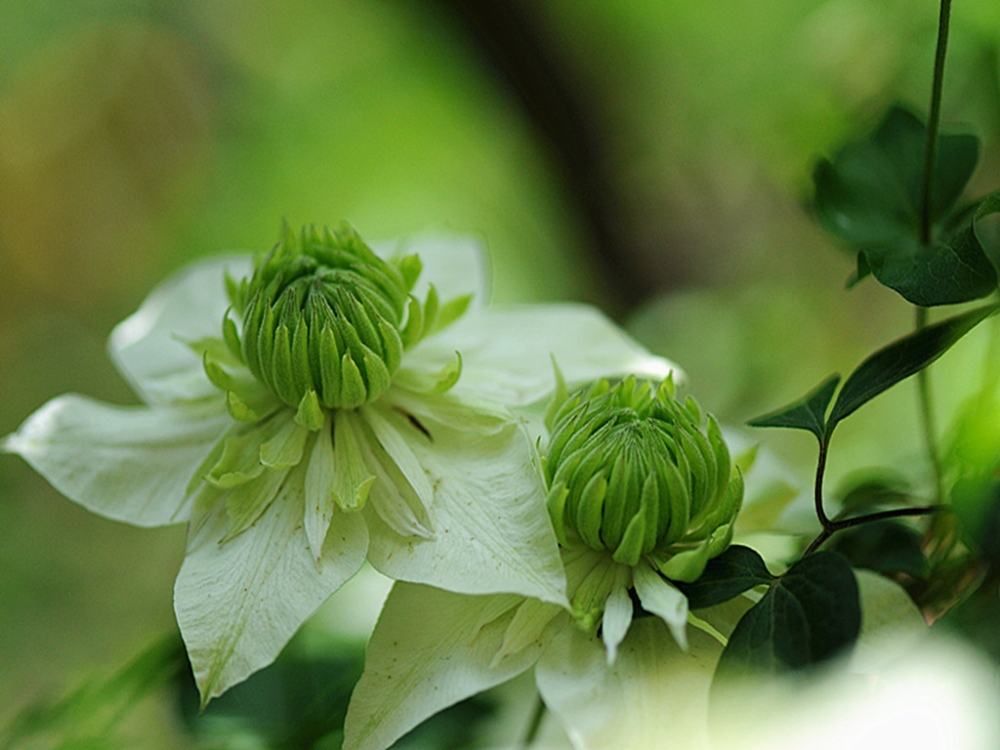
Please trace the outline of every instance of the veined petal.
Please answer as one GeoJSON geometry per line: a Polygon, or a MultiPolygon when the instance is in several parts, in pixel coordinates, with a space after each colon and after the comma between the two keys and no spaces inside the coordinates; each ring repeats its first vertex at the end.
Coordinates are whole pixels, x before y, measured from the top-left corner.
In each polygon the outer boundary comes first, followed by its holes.
{"type": "Polygon", "coordinates": [[[368,646],[364,672],[352,695],[345,724],[344,750],[383,750],[416,725],[450,705],[514,677],[535,663],[545,644],[566,620],[553,619],[534,641],[492,665],[517,608],[508,607],[504,613],[483,624],[484,612],[490,608],[494,596],[464,596],[425,586],[397,582],[390,593],[368,646]]]}
{"type": "Polygon", "coordinates": [[[387,243],[372,243],[372,249],[384,258],[419,254],[423,270],[412,293],[420,299],[426,298],[431,282],[436,289],[439,297],[445,303],[456,297],[473,294],[471,307],[482,307],[488,302],[490,279],[488,258],[481,243],[469,237],[441,235],[427,235],[407,238],[399,242],[387,243]]]}
{"type": "Polygon", "coordinates": [[[184,343],[222,335],[222,319],[229,305],[225,290],[224,272],[238,277],[251,272],[250,257],[230,256],[209,260],[189,266],[169,278],[151,293],[136,312],[115,327],[108,341],[109,354],[121,373],[143,400],[151,404],[197,399],[219,393],[204,374],[201,358],[184,343]]]}
{"type": "Polygon", "coordinates": [[[528,406],[552,394],[555,384],[552,363],[553,356],[569,387],[598,379],[629,374],[659,380],[673,372],[675,380],[681,377],[680,369],[668,360],[650,354],[595,308],[579,304],[545,304],[493,309],[470,313],[440,334],[423,341],[404,357],[404,364],[436,372],[453,360],[455,350],[462,354],[463,372],[453,391],[495,401],[509,407],[528,406]]]}
{"type": "Polygon", "coordinates": [[[304,527],[311,551],[318,564],[321,558],[323,545],[335,511],[334,484],[335,465],[331,421],[327,416],[324,425],[318,432],[308,458],[304,489],[305,506],[304,527]]]}
{"type": "Polygon", "coordinates": [[[607,661],[610,666],[616,661],[618,648],[625,636],[632,621],[633,607],[628,591],[628,583],[619,577],[606,601],[601,628],[602,636],[607,652],[607,661]]]}
{"type": "Polygon", "coordinates": [[[402,433],[409,433],[410,441],[418,439],[413,433],[414,427],[400,414],[384,413],[376,406],[360,409],[360,415],[388,456],[394,463],[416,495],[424,509],[429,508],[433,499],[433,490],[423,469],[402,433]]]}
{"type": "Polygon", "coordinates": [[[533,598],[524,598],[518,607],[504,634],[503,642],[491,662],[491,667],[496,665],[513,654],[517,654],[540,639],[553,620],[565,612],[561,607],[533,598]]]}
{"type": "Polygon", "coordinates": [[[334,417],[334,459],[333,494],[335,502],[345,511],[358,511],[364,506],[376,477],[372,472],[374,468],[365,451],[367,441],[358,418],[352,410],[338,410],[334,417]]]}
{"type": "Polygon", "coordinates": [[[666,623],[680,648],[686,651],[688,643],[686,632],[688,609],[688,601],[685,595],[655,572],[647,563],[641,561],[633,570],[634,584],[643,608],[659,617],[666,623]]]}
{"type": "Polygon", "coordinates": [[[699,631],[693,631],[689,651],[682,653],[659,618],[646,618],[634,620],[612,666],[607,663],[604,644],[571,626],[561,630],[545,650],[536,666],[536,683],[546,704],[563,726],[576,750],[604,750],[624,748],[708,748],[708,698],[712,674],[722,648],[715,640],[699,631]]]}
{"type": "Polygon", "coordinates": [[[556,542],[546,510],[544,484],[530,439],[523,429],[513,424],[493,435],[476,434],[435,423],[428,426],[434,440],[430,441],[416,429],[401,432],[427,477],[433,492],[432,508],[435,538],[420,541],[398,534],[374,514],[366,513],[372,538],[369,559],[379,571],[394,579],[429,584],[460,593],[517,593],[566,606],[565,579],[556,542]]]}
{"type": "Polygon", "coordinates": [[[495,434],[515,420],[512,414],[504,408],[493,402],[482,400],[468,394],[460,395],[452,392],[440,393],[415,393],[394,386],[382,399],[385,404],[390,405],[413,417],[421,424],[425,420],[432,420],[457,430],[473,431],[488,434],[495,434]]]}
{"type": "Polygon", "coordinates": [[[175,612],[204,704],[273,661],[301,624],[338,588],[362,566],[367,546],[367,532],[362,518],[355,514],[335,513],[323,550],[321,565],[317,566],[303,528],[305,467],[301,465],[290,471],[277,496],[251,529],[220,545],[220,541],[227,533],[230,522],[223,508],[216,507],[201,523],[192,526],[186,555],[175,585],[175,612]]]}
{"type": "Polygon", "coordinates": [[[213,408],[205,406],[120,407],[106,404],[70,393],[47,402],[1,443],[2,450],[20,455],[64,495],[99,515],[142,526],[155,526],[186,521],[194,498],[188,495],[188,484],[203,460],[232,423],[221,402],[213,408]]]}

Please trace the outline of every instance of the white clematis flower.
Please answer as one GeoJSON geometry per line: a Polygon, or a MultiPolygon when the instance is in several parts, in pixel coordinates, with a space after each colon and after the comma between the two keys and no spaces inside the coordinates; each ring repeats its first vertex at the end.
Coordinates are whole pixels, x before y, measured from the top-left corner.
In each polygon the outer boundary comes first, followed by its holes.
{"type": "Polygon", "coordinates": [[[48,402],[2,443],[2,450],[21,455],[63,494],[100,515],[146,527],[189,521],[188,549],[175,586],[175,610],[204,702],[270,663],[305,619],[367,560],[392,578],[466,594],[516,594],[559,605],[566,604],[564,571],[544,503],[544,484],[526,428],[507,408],[531,407],[551,392],[551,356],[557,358],[570,382],[632,372],[663,378],[673,365],[644,351],[592,308],[580,305],[540,305],[488,310],[483,304],[485,275],[480,250],[469,241],[425,239],[375,255],[351,229],[320,233],[309,228],[297,237],[290,231],[267,256],[219,258],[193,265],[165,282],[112,333],[108,349],[144,405],[114,406],[69,393],[48,402]]]}
{"type": "MultiPolygon", "coordinates": [[[[688,635],[688,599],[671,581],[692,582],[700,576],[709,560],[728,548],[744,491],[741,470],[733,463],[719,426],[710,414],[706,420],[694,399],[677,402],[670,377],[657,386],[628,377],[613,386],[604,380],[569,397],[561,383],[548,415],[550,434],[543,463],[548,489],[547,502],[567,574],[568,609],[552,601],[514,595],[469,597],[422,586],[395,584],[368,647],[365,671],[353,695],[345,726],[346,750],[382,750],[422,720],[458,700],[503,682],[535,665],[539,694],[570,728],[570,736],[579,747],[614,747],[613,738],[642,712],[628,708],[660,705],[662,695],[704,711],[711,670],[721,650],[715,625],[700,618],[691,620],[702,627],[688,635]],[[650,617],[633,622],[635,600],[650,617]],[[577,741],[574,732],[607,740],[577,741]]],[[[662,725],[648,725],[653,739],[662,725]]]]}

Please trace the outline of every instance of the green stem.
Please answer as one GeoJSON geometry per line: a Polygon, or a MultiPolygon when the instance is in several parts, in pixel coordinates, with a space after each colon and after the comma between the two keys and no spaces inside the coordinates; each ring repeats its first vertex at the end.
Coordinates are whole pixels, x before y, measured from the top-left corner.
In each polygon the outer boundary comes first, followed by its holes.
{"type": "MultiPolygon", "coordinates": [[[[931,388],[929,368],[924,368],[917,373],[917,382],[921,421],[925,447],[932,467],[935,491],[935,502],[940,503],[943,498],[943,489],[942,472],[936,434],[934,406],[931,388]]],[[[915,328],[919,331],[927,326],[927,308],[916,307],[915,328]]]]}
{"type": "Polygon", "coordinates": [[[831,522],[824,525],[823,531],[810,543],[803,556],[807,556],[813,552],[835,533],[842,530],[869,523],[903,517],[911,517],[934,514],[945,509],[943,505],[926,506],[888,510],[831,522]]]}
{"type": "Polygon", "coordinates": [[[536,704],[531,715],[527,730],[523,739],[520,745],[521,750],[527,750],[534,742],[540,729],[542,722],[546,712],[546,705],[539,694],[536,699],[536,704]]]}
{"type": "Polygon", "coordinates": [[[865,515],[839,520],[829,518],[825,512],[823,500],[823,483],[827,461],[829,441],[831,436],[829,431],[820,439],[814,490],[814,501],[816,514],[823,530],[810,544],[804,552],[803,558],[815,551],[835,533],[848,528],[868,523],[902,517],[927,515],[935,513],[945,507],[939,504],[917,507],[903,508],[877,512],[865,515]]]}
{"type": "Polygon", "coordinates": [[[930,245],[932,237],[932,222],[933,180],[936,158],[945,62],[949,30],[951,0],[941,0],[937,42],[935,57],[933,82],[925,148],[922,193],[921,194],[920,233],[922,245],[930,245]]]}
{"type": "Polygon", "coordinates": [[[820,440],[819,452],[814,490],[814,501],[816,514],[820,522],[824,529],[828,528],[832,522],[826,515],[823,504],[823,481],[827,459],[829,435],[820,440]]]}

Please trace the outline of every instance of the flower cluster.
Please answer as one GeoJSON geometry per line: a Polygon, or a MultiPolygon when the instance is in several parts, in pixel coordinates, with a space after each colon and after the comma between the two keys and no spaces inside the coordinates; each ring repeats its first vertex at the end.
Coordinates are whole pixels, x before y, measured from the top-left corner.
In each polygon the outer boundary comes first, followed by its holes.
{"type": "Polygon", "coordinates": [[[569,396],[561,379],[548,413],[550,435],[544,460],[549,509],[566,572],[570,607],[514,595],[464,596],[398,583],[393,587],[369,646],[365,672],[355,692],[347,718],[345,748],[382,750],[415,724],[452,703],[535,667],[539,692],[553,710],[579,713],[587,687],[579,665],[593,661],[593,635],[599,628],[606,664],[596,671],[618,670],[614,679],[627,682],[650,663],[678,671],[677,680],[703,678],[693,664],[718,657],[720,643],[699,630],[688,637],[688,600],[670,581],[695,581],[709,560],[728,548],[743,497],[743,481],[713,416],[704,417],[695,400],[677,401],[671,377],[655,383],[629,376],[613,384],[604,379],[569,396]],[[633,623],[633,594],[645,610],[667,626],[633,623]],[[417,633],[403,624],[418,615],[423,626],[417,633]],[[622,644],[627,651],[623,663],[616,665],[622,644]],[[580,687],[567,674],[584,680],[580,687]]]}
{"type": "Polygon", "coordinates": [[[662,379],[673,365],[644,351],[594,309],[580,305],[541,305],[488,309],[480,249],[467,241],[439,237],[372,249],[348,226],[331,232],[308,227],[297,234],[286,228],[276,248],[252,258],[233,256],[198,263],[165,282],[110,337],[111,358],[143,402],[140,406],[114,406],[70,393],[51,400],[1,443],[2,451],[19,454],[66,496],[99,514],[145,527],[188,521],[187,551],[175,585],[175,612],[204,703],[273,661],[300,624],[367,561],[388,577],[465,595],[501,595],[566,606],[566,578],[545,505],[546,487],[525,420],[551,393],[550,357],[556,357],[572,384],[633,373],[662,379]]]}

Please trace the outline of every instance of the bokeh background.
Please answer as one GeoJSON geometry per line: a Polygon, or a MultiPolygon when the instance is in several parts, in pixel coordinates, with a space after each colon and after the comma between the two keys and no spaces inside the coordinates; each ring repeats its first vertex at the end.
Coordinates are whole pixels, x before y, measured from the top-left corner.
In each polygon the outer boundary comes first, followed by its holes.
{"type": "MultiPolygon", "coordinates": [[[[607,2],[603,0],[5,0],[0,5],[0,435],[12,431],[30,412],[58,393],[76,391],[124,404],[135,401],[103,353],[106,335],[165,274],[195,258],[223,251],[266,248],[276,240],[280,224],[351,222],[370,240],[435,230],[475,234],[490,249],[496,301],[579,299],[599,304],[648,346],[681,362],[701,403],[732,425],[798,397],[832,371],[849,372],[868,352],[911,329],[912,313],[904,301],[870,281],[845,292],[853,260],[818,229],[808,214],[811,165],[845,139],[872,127],[893,101],[926,111],[938,8],[933,0],[736,0],[607,2]]],[[[0,455],[0,726],[22,707],[127,658],[174,627],[170,591],[183,552],[184,528],[139,530],[93,517],[56,494],[18,459],[0,455]]],[[[994,0],[955,2],[944,102],[944,123],[971,129],[983,139],[982,159],[969,193],[977,196],[1000,185],[1000,17],[994,0]]],[[[859,465],[909,466],[920,451],[912,390],[903,386],[839,429],[830,482],[859,465]]],[[[976,383],[989,331],[985,326],[952,352],[934,373],[942,422],[976,383]]],[[[140,746],[187,748],[191,743],[169,708],[153,706],[143,716],[140,746]]],[[[760,434],[808,484],[814,447],[801,435],[760,434]]]]}

